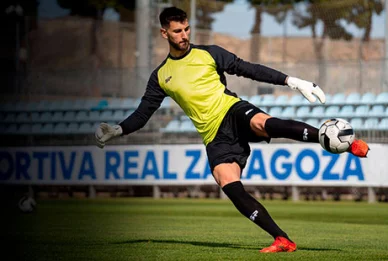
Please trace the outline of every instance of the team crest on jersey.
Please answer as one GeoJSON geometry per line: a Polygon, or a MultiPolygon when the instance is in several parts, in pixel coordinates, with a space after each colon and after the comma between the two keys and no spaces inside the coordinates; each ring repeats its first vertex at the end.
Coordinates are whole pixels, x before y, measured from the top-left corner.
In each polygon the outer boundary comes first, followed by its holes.
{"type": "Polygon", "coordinates": [[[165,81],[166,84],[171,80],[172,76],[170,76],[166,78],[165,81]]]}

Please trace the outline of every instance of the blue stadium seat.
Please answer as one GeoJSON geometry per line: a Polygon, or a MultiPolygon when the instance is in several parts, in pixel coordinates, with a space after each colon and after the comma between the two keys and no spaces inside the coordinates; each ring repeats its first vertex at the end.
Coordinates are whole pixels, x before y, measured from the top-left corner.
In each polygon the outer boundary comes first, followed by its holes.
{"type": "MultiPolygon", "coordinates": [[[[85,99],[83,106],[83,110],[96,110],[94,109],[98,110],[100,105],[99,102],[101,101],[94,99],[87,99],[86,101],[85,99]]],[[[101,106],[103,107],[107,104],[103,105],[101,106]]]]}
{"type": "Polygon", "coordinates": [[[16,112],[7,112],[3,120],[3,122],[9,123],[16,122],[16,114],[17,116],[16,112]]]}
{"type": "Polygon", "coordinates": [[[388,92],[385,92],[378,94],[375,101],[375,104],[388,104],[388,92]]]}
{"type": "Polygon", "coordinates": [[[323,118],[325,114],[325,107],[323,106],[316,106],[315,108],[314,106],[311,112],[311,116],[309,117],[319,118],[323,118]]]}
{"type": "Polygon", "coordinates": [[[361,106],[357,106],[355,110],[355,114],[354,115],[358,117],[366,117],[369,113],[369,109],[368,105],[359,105],[361,106]]]}
{"type": "Polygon", "coordinates": [[[357,130],[355,131],[363,129],[363,120],[360,118],[351,118],[349,122],[354,130],[357,130]]]}
{"type": "Polygon", "coordinates": [[[281,117],[282,113],[282,108],[280,107],[271,107],[269,110],[269,115],[273,116],[274,117],[281,117]]]}
{"type": "Polygon", "coordinates": [[[310,116],[310,107],[306,106],[302,106],[298,108],[296,112],[296,116],[299,118],[308,117],[310,116]]]}
{"type": "Polygon", "coordinates": [[[52,104],[52,102],[44,100],[40,101],[39,100],[37,107],[36,106],[36,111],[47,111],[51,110],[52,104]]]}
{"type": "Polygon", "coordinates": [[[363,94],[361,98],[360,103],[363,104],[367,105],[372,104],[374,103],[376,98],[375,94],[369,92],[364,94],[363,94]]]}
{"type": "Polygon", "coordinates": [[[328,106],[325,111],[325,117],[328,118],[337,118],[339,114],[339,110],[340,112],[339,106],[333,105],[329,106],[328,106]]]}
{"type": "Polygon", "coordinates": [[[245,101],[249,101],[249,97],[246,95],[240,95],[239,98],[245,101]]]}
{"type": "Polygon", "coordinates": [[[122,99],[120,106],[121,109],[128,109],[137,107],[135,105],[135,100],[131,98],[126,98],[122,99]]]}
{"type": "Polygon", "coordinates": [[[361,98],[361,97],[360,93],[353,93],[349,94],[346,98],[345,103],[348,104],[352,105],[356,105],[360,102],[361,98]]]}
{"type": "Polygon", "coordinates": [[[33,134],[39,134],[42,128],[43,128],[43,124],[39,123],[35,123],[32,125],[31,132],[33,134]]]}
{"type": "Polygon", "coordinates": [[[67,128],[67,124],[62,122],[55,124],[54,127],[54,131],[52,131],[56,134],[66,134],[67,132],[66,133],[67,128]]]}
{"type": "Polygon", "coordinates": [[[289,99],[288,104],[294,106],[298,106],[304,104],[304,102],[305,98],[302,95],[298,94],[296,95],[294,95],[289,99]]]}
{"type": "Polygon", "coordinates": [[[181,132],[195,132],[196,130],[196,129],[193,124],[191,120],[185,120],[181,122],[179,130],[181,132]]]}
{"type": "Polygon", "coordinates": [[[160,131],[163,132],[178,132],[180,128],[180,124],[181,124],[179,120],[173,120],[169,122],[165,128],[161,128],[160,131]]]}
{"type": "Polygon", "coordinates": [[[387,105],[385,112],[385,116],[387,116],[388,118],[388,107],[387,105]]]}
{"type": "Polygon", "coordinates": [[[333,95],[331,99],[329,100],[327,104],[337,105],[341,105],[345,103],[345,101],[346,97],[344,93],[338,93],[334,95],[333,95]]]}
{"type": "Polygon", "coordinates": [[[91,120],[90,119],[88,115],[87,111],[80,111],[78,112],[77,112],[74,120],[73,121],[83,122],[91,120]]]}
{"type": "Polygon", "coordinates": [[[18,130],[17,134],[23,135],[27,135],[31,133],[32,125],[27,123],[22,123],[24,124],[21,124],[18,130]]]}
{"type": "Polygon", "coordinates": [[[379,121],[378,118],[373,117],[371,118],[367,118],[364,123],[364,128],[368,130],[373,130],[377,129],[379,125],[379,121]]]}
{"type": "Polygon", "coordinates": [[[38,112],[32,112],[31,115],[31,122],[34,123],[39,122],[40,118],[40,113],[38,112]]]}
{"type": "Polygon", "coordinates": [[[319,128],[321,124],[320,123],[318,119],[314,118],[310,118],[308,119],[304,122],[314,127],[319,128]]]}
{"type": "Polygon", "coordinates": [[[101,112],[99,121],[105,121],[103,122],[110,121],[111,121],[113,117],[113,112],[109,110],[105,110],[101,112]]]}
{"type": "Polygon", "coordinates": [[[29,112],[36,111],[38,107],[39,103],[40,102],[27,102],[25,105],[24,110],[29,111],[29,112]]]}
{"type": "Polygon", "coordinates": [[[380,122],[378,128],[379,129],[384,130],[388,130],[388,118],[383,118],[380,122]]]}
{"type": "Polygon", "coordinates": [[[46,112],[41,113],[40,115],[39,122],[46,123],[51,122],[52,118],[52,116],[53,116],[51,112],[46,111],[46,112]]]}
{"type": "Polygon", "coordinates": [[[100,112],[98,111],[90,111],[89,114],[89,121],[96,122],[101,120],[100,117],[100,112]]]}
{"type": "Polygon", "coordinates": [[[100,100],[91,107],[92,112],[93,111],[95,110],[100,111],[105,109],[108,105],[108,101],[104,99],[102,100],[100,100]]]}
{"type": "Polygon", "coordinates": [[[117,121],[117,122],[120,121],[124,120],[127,116],[124,114],[124,110],[117,110],[115,111],[114,111],[112,116],[112,120],[117,121]]]}
{"type": "Polygon", "coordinates": [[[52,117],[51,121],[54,122],[59,122],[63,121],[64,113],[60,111],[56,111],[52,116],[52,117]]]}
{"type": "Polygon", "coordinates": [[[9,124],[5,131],[6,134],[17,134],[18,131],[18,127],[16,123],[11,123],[13,124],[9,124]]]}
{"type": "Polygon", "coordinates": [[[343,106],[340,110],[338,116],[339,114],[339,117],[345,118],[352,117],[354,114],[354,106],[352,105],[347,105],[343,106]]]}
{"type": "Polygon", "coordinates": [[[43,126],[40,132],[40,133],[45,134],[53,134],[54,132],[54,124],[50,123],[47,123],[43,124],[43,126]]]}
{"type": "Polygon", "coordinates": [[[276,97],[275,101],[275,105],[280,106],[284,106],[288,104],[288,96],[286,95],[280,95],[276,97]]]}
{"type": "Polygon", "coordinates": [[[68,124],[66,130],[67,133],[76,133],[74,134],[78,133],[79,127],[78,123],[72,122],[68,124]]]}
{"type": "Polygon", "coordinates": [[[379,117],[383,117],[385,113],[384,108],[384,106],[382,105],[374,105],[369,112],[369,116],[379,117]]]}
{"type": "Polygon", "coordinates": [[[92,129],[92,124],[84,122],[85,123],[81,123],[79,127],[78,133],[84,133],[82,134],[93,133],[94,131],[94,129],[92,129]]]}
{"type": "Polygon", "coordinates": [[[172,104],[172,100],[173,101],[170,97],[168,97],[164,98],[164,99],[160,107],[160,108],[165,109],[170,108],[172,104]]]}
{"type": "Polygon", "coordinates": [[[63,121],[70,122],[72,122],[76,120],[76,113],[73,111],[66,111],[64,115],[63,121]]]}
{"type": "Polygon", "coordinates": [[[275,104],[275,96],[271,94],[266,94],[268,95],[263,95],[262,98],[261,105],[264,106],[271,106],[275,104]]]}
{"type": "Polygon", "coordinates": [[[113,98],[109,100],[108,103],[107,109],[116,110],[121,108],[122,99],[118,98],[113,98]]]}
{"type": "Polygon", "coordinates": [[[295,107],[286,107],[281,114],[281,117],[290,119],[291,118],[295,118],[296,114],[295,109],[295,107]]]}
{"type": "Polygon", "coordinates": [[[19,112],[18,114],[17,112],[16,118],[16,122],[19,123],[25,123],[30,122],[30,118],[28,113],[26,112],[19,112]]]}
{"type": "Polygon", "coordinates": [[[73,101],[72,106],[72,110],[83,110],[85,107],[85,100],[83,99],[77,99],[73,101]]]}
{"type": "Polygon", "coordinates": [[[261,96],[259,95],[252,95],[254,96],[250,97],[249,102],[254,105],[258,106],[262,105],[260,104],[261,102],[261,96]]]}

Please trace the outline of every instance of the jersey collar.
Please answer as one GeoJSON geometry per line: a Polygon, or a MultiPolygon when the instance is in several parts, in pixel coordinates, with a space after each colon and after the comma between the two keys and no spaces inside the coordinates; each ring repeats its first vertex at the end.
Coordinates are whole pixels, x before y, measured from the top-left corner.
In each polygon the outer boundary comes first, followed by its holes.
{"type": "Polygon", "coordinates": [[[174,57],[169,54],[168,55],[169,58],[173,60],[178,60],[182,59],[188,55],[191,51],[193,46],[194,45],[190,44],[189,50],[184,54],[183,55],[178,57],[174,57]]]}

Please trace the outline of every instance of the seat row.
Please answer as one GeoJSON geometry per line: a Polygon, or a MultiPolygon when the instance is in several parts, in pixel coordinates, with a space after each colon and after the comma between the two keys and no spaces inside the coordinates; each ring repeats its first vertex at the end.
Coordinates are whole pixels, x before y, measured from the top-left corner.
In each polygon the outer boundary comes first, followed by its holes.
{"type": "MultiPolygon", "coordinates": [[[[125,110],[137,108],[142,98],[113,98],[111,99],[83,99],[67,100],[53,101],[25,102],[16,102],[0,103],[0,112],[49,112],[62,111],[101,110],[125,110]]],[[[347,94],[343,93],[339,93],[332,95],[326,95],[326,105],[373,105],[377,104],[384,105],[388,105],[388,92],[384,92],[377,94],[369,92],[364,94],[356,93],[347,94]]],[[[309,103],[301,94],[296,94],[290,97],[286,95],[281,95],[277,96],[270,94],[265,95],[241,96],[241,98],[261,107],[270,106],[308,106],[317,105],[309,103]]],[[[161,108],[169,108],[176,107],[176,103],[171,98],[167,97],[162,103],[161,108]]]]}

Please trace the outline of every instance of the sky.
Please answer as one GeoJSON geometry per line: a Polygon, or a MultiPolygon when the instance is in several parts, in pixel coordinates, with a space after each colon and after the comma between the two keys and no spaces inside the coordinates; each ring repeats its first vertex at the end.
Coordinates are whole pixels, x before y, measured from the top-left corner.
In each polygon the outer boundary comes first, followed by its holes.
{"type": "MultiPolygon", "coordinates": [[[[223,11],[213,15],[214,21],[212,27],[214,32],[227,34],[244,39],[250,38],[250,30],[253,28],[255,11],[250,6],[246,0],[238,0],[225,6],[223,11]]],[[[278,24],[271,15],[263,14],[261,31],[263,36],[282,36],[286,28],[288,36],[311,36],[310,28],[301,30],[293,26],[290,17],[286,21],[286,25],[278,24]]],[[[39,0],[39,10],[38,10],[40,17],[51,18],[67,15],[70,11],[61,9],[57,4],[57,0],[39,0]]],[[[382,12],[379,16],[375,15],[373,17],[373,26],[371,34],[371,38],[384,38],[385,12],[382,12]]],[[[113,9],[107,9],[104,15],[104,19],[111,20],[118,20],[119,16],[113,9]]],[[[353,25],[344,24],[349,32],[350,31],[355,37],[360,37],[364,33],[353,25]]]]}

